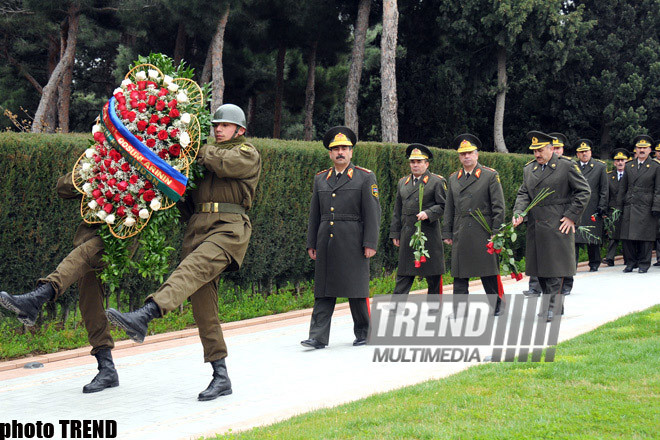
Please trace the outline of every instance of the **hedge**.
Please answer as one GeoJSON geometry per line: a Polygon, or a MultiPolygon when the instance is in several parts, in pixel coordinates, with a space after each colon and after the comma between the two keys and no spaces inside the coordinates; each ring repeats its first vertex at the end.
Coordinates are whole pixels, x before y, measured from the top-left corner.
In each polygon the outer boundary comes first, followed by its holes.
{"type": "MultiPolygon", "coordinates": [[[[79,220],[79,201],[59,199],[54,189],[58,177],[69,171],[90,140],[90,136],[81,134],[34,134],[0,133],[0,243],[0,289],[15,294],[31,289],[37,279],[50,273],[72,248],[71,242],[79,220]]],[[[244,265],[240,271],[227,276],[228,280],[244,286],[251,284],[268,291],[275,285],[313,279],[313,265],[305,251],[307,219],[314,174],[332,165],[320,142],[307,142],[252,138],[252,142],[262,154],[263,170],[253,208],[249,213],[253,226],[253,233],[244,265]]],[[[374,171],[378,179],[382,211],[381,235],[378,253],[372,262],[373,275],[396,269],[396,250],[388,238],[393,203],[398,179],[409,172],[404,145],[370,143],[359,143],[354,152],[353,162],[374,171]]],[[[523,165],[532,157],[523,155],[480,152],[480,162],[499,170],[507,204],[507,218],[509,218],[517,189],[521,182],[523,165]]],[[[431,148],[435,157],[430,168],[433,172],[447,177],[460,166],[457,153],[452,150],[431,148]]],[[[156,286],[137,275],[128,279],[123,287],[147,296],[156,286]]],[[[181,227],[171,232],[171,243],[178,249],[180,245],[181,227]]],[[[174,253],[172,267],[176,264],[178,253],[174,253]]],[[[519,255],[524,244],[519,240],[519,255]]],[[[70,298],[78,297],[75,291],[70,298]]]]}

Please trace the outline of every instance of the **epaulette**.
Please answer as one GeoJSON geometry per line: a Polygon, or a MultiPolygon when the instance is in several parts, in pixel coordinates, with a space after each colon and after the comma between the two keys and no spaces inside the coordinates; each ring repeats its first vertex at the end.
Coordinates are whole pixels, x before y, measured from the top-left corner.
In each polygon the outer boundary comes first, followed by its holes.
{"type": "Polygon", "coordinates": [[[607,165],[606,162],[602,161],[604,160],[597,159],[593,159],[596,161],[601,163],[605,165],[607,165]]]}
{"type": "Polygon", "coordinates": [[[368,169],[364,168],[361,167],[356,165],[355,168],[365,172],[368,173],[372,173],[372,171],[368,169]]]}
{"type": "Polygon", "coordinates": [[[444,177],[441,175],[433,173],[430,173],[433,175],[439,178],[443,179],[444,177]]]}
{"type": "Polygon", "coordinates": [[[528,164],[532,164],[531,163],[536,161],[536,159],[533,159],[531,160],[525,164],[525,166],[530,165],[528,164]]]}
{"type": "Polygon", "coordinates": [[[323,170],[317,173],[316,175],[319,175],[329,171],[332,168],[328,168],[328,169],[323,170]]]}
{"type": "Polygon", "coordinates": [[[482,165],[481,167],[490,171],[497,172],[496,170],[490,167],[482,165]]]}
{"type": "Polygon", "coordinates": [[[660,160],[659,160],[655,158],[652,159],[652,160],[659,164],[660,164],[660,160]]]}
{"type": "Polygon", "coordinates": [[[564,155],[560,156],[559,155],[559,159],[567,160],[571,162],[574,162],[572,158],[567,156],[562,156],[564,155]]]}
{"type": "Polygon", "coordinates": [[[449,176],[451,177],[455,175],[460,171],[458,170],[454,172],[449,176]]]}
{"type": "Polygon", "coordinates": [[[614,169],[612,170],[606,171],[607,174],[612,174],[615,170],[614,169]]]}

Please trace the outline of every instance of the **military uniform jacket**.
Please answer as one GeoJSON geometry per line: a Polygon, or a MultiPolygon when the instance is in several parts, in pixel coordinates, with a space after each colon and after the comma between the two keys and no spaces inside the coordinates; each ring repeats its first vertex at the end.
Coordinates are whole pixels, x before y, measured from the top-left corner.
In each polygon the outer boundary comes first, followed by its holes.
{"type": "Polygon", "coordinates": [[[575,238],[575,243],[588,243],[595,244],[600,243],[603,232],[603,219],[597,212],[604,214],[607,212],[609,190],[605,163],[601,161],[592,158],[582,169],[580,162],[576,162],[580,168],[590,187],[591,193],[589,201],[576,226],[586,226],[590,227],[588,232],[598,238],[591,237],[582,233],[576,233],[575,238]],[[590,219],[593,214],[595,222],[590,219]]]}
{"type": "MultiPolygon", "coordinates": [[[[609,195],[608,198],[608,206],[609,208],[608,215],[612,215],[613,211],[616,207],[617,200],[617,196],[620,182],[618,178],[618,174],[616,169],[607,172],[608,188],[609,195]]],[[[621,222],[622,216],[620,212],[618,219],[614,224],[614,229],[610,238],[614,240],[620,240],[621,226],[621,222]]],[[[621,179],[624,177],[622,175],[621,179]]]]}
{"type": "Polygon", "coordinates": [[[377,249],[379,233],[381,211],[378,196],[378,188],[374,173],[350,163],[337,181],[334,167],[317,174],[314,181],[307,235],[307,249],[316,249],[315,274],[315,297],[334,297],[365,298],[369,296],[369,261],[364,255],[364,247],[377,249]]]}
{"type": "Polygon", "coordinates": [[[261,159],[259,153],[251,144],[247,143],[243,135],[231,140],[216,144],[208,144],[201,147],[196,160],[206,169],[203,178],[196,182],[197,187],[187,194],[184,202],[179,203],[179,207],[188,224],[183,240],[182,251],[183,255],[187,255],[203,242],[211,242],[228,253],[232,261],[226,271],[238,270],[244,258],[252,231],[250,219],[246,214],[224,212],[212,213],[195,213],[196,204],[211,202],[238,204],[247,210],[251,207],[253,201],[261,171],[261,159]]]}
{"type": "Polygon", "coordinates": [[[617,207],[622,210],[621,239],[625,240],[652,241],[656,240],[657,220],[652,213],[660,214],[660,161],[649,158],[639,166],[636,158],[626,163],[624,174],[620,182],[620,186],[617,198],[617,207]]]}
{"type": "Polygon", "coordinates": [[[396,198],[390,228],[390,239],[400,239],[398,266],[397,274],[403,276],[420,276],[425,277],[444,274],[445,270],[443,245],[441,231],[441,221],[445,206],[447,182],[442,176],[431,173],[427,170],[419,179],[417,185],[413,184],[413,174],[401,178],[398,182],[396,198]],[[414,252],[410,245],[410,240],[416,229],[417,216],[419,212],[419,189],[422,184],[424,185],[422,209],[428,216],[427,220],[422,221],[421,226],[422,231],[428,239],[425,245],[430,257],[418,268],[414,267],[414,252]]]}
{"type": "Polygon", "coordinates": [[[555,191],[531,210],[527,217],[526,252],[526,274],[540,277],[563,277],[575,275],[576,270],[574,233],[564,234],[559,230],[561,217],[566,217],[577,223],[587,204],[591,191],[577,164],[566,158],[553,155],[544,169],[536,161],[532,161],[525,166],[523,172],[523,182],[518,191],[513,214],[520,214],[544,187],[555,191]]]}
{"type": "Polygon", "coordinates": [[[505,219],[505,202],[502,188],[497,171],[478,163],[468,179],[463,169],[452,174],[448,180],[448,188],[447,201],[444,214],[443,233],[444,238],[453,240],[452,248],[451,275],[457,278],[465,278],[497,275],[500,273],[497,255],[487,253],[487,245],[490,235],[473,216],[480,210],[494,234],[498,232],[505,219]]]}

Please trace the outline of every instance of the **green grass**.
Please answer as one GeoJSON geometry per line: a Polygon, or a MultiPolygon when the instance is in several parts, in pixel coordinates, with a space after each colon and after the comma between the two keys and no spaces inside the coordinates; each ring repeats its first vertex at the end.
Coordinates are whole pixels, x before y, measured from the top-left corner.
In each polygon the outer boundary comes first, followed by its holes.
{"type": "Polygon", "coordinates": [[[642,312],[626,316],[557,346],[555,363],[503,363],[479,365],[445,379],[431,381],[371,397],[334,408],[311,412],[268,427],[215,437],[219,439],[462,439],[554,439],[558,438],[595,439],[647,439],[660,437],[660,305],[642,312]]]}

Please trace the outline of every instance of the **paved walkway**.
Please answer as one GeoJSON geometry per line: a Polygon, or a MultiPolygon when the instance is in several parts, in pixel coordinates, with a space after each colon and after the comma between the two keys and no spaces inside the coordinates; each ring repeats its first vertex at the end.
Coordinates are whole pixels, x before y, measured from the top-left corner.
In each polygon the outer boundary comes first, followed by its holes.
{"type": "MultiPolygon", "coordinates": [[[[322,350],[306,350],[298,342],[306,338],[309,324],[309,310],[225,325],[230,356],[226,361],[235,394],[208,402],[198,402],[195,397],[211,380],[211,366],[202,363],[202,350],[194,330],[150,337],[141,345],[121,341],[114,353],[121,386],[94,394],[82,394],[81,389],[96,373],[95,359],[88,355],[88,348],[36,358],[45,363],[43,368],[29,370],[21,368],[28,360],[0,363],[0,423],[16,420],[24,424],[40,421],[54,424],[59,439],[59,419],[97,419],[117,421],[118,439],[186,439],[266,424],[315,409],[355,400],[373,394],[432,379],[445,377],[470,366],[466,363],[372,363],[374,346],[353,347],[352,321],[345,303],[333,318],[330,346],[322,350]]],[[[597,327],[620,316],[660,303],[660,269],[653,266],[647,274],[623,274],[621,264],[614,267],[602,267],[597,273],[579,272],[576,278],[573,294],[566,298],[566,314],[561,322],[560,340],[568,339],[597,327]]],[[[519,283],[505,282],[506,294],[518,295],[527,287],[527,278],[519,283]]],[[[483,293],[478,284],[470,288],[472,293],[483,293]]]]}

